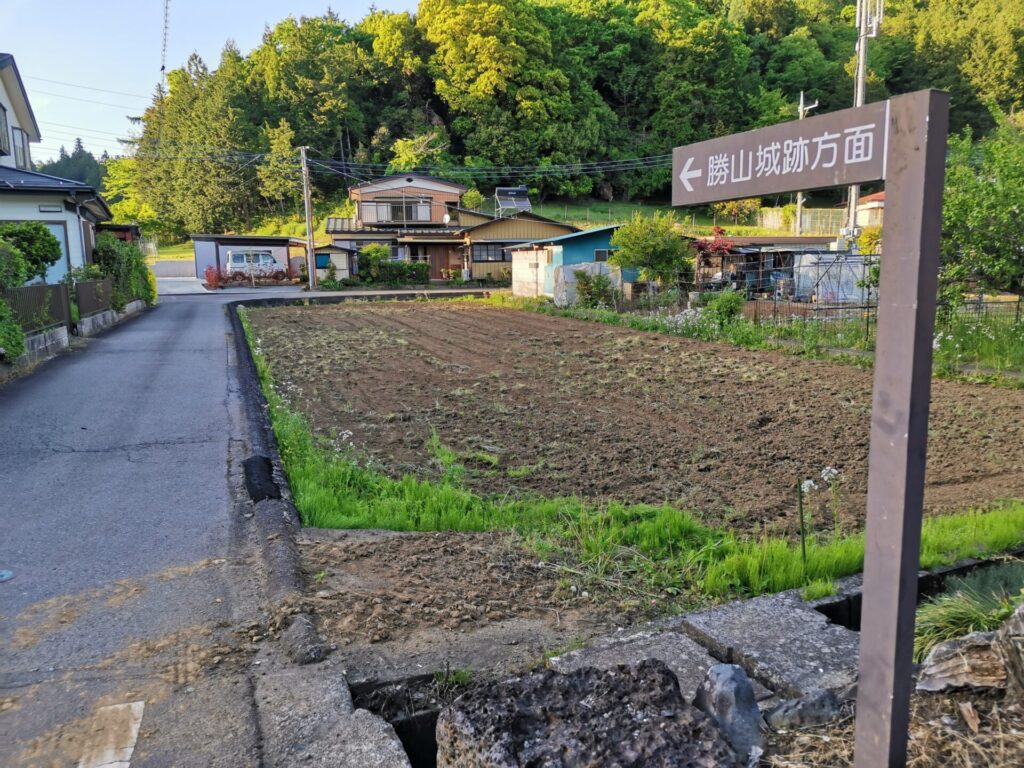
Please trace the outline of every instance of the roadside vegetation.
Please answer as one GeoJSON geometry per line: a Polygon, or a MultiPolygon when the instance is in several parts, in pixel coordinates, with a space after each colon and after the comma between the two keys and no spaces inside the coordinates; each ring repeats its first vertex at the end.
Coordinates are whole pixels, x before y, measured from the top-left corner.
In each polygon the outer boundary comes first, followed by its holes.
{"type": "MultiPolygon", "coordinates": [[[[741,316],[742,299],[738,293],[722,292],[705,307],[679,309],[684,300],[675,289],[646,301],[646,309],[622,312],[608,306],[591,307],[579,306],[560,308],[547,299],[516,298],[506,294],[464,300],[483,302],[489,305],[630,328],[635,330],[667,334],[711,342],[722,342],[751,349],[776,348],[810,356],[851,354],[850,361],[862,365],[870,365],[870,358],[861,354],[874,352],[874,317],[851,315],[850,319],[793,318],[782,322],[756,322],[741,316]]],[[[1009,313],[1004,317],[972,317],[954,311],[939,316],[933,351],[935,373],[944,376],[960,376],[968,365],[995,372],[1024,373],[1024,326],[1009,313]]]]}
{"type": "MultiPolygon", "coordinates": [[[[540,557],[573,574],[622,591],[650,607],[699,604],[740,594],[750,595],[805,587],[818,596],[829,592],[834,579],[860,572],[863,564],[863,535],[842,533],[832,524],[820,524],[796,541],[772,534],[743,538],[726,529],[706,525],[693,514],[671,506],[615,503],[591,504],[576,498],[492,498],[464,486],[465,463],[482,458],[462,456],[433,438],[425,447],[442,468],[440,479],[422,480],[409,475],[393,478],[350,449],[342,449],[314,435],[306,418],[293,409],[275,388],[270,365],[252,334],[245,310],[239,310],[269,406],[269,412],[295,501],[305,525],[330,528],[379,528],[402,531],[509,531],[521,537],[540,557]]],[[[984,556],[1024,544],[1024,502],[1010,502],[992,509],[926,519],[922,541],[922,565],[932,567],[970,556],[984,556]]]]}

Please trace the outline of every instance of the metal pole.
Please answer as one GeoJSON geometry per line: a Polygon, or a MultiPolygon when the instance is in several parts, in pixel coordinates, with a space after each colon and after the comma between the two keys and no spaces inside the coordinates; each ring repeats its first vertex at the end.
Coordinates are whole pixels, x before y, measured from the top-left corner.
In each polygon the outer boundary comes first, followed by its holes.
{"type": "Polygon", "coordinates": [[[302,172],[306,235],[308,282],[309,289],[313,290],[316,282],[315,259],[313,233],[311,195],[309,169],[307,159],[307,147],[303,145],[300,149],[302,172]]]}
{"type": "MultiPolygon", "coordinates": [[[[858,34],[856,46],[856,61],[854,107],[864,106],[866,95],[867,55],[868,38],[877,36],[884,12],[884,0],[857,0],[856,19],[858,34]]],[[[849,213],[848,226],[852,238],[857,226],[857,213],[860,185],[854,184],[849,187],[849,213]]]]}
{"type": "MultiPolygon", "coordinates": [[[[795,235],[800,237],[802,233],[802,217],[804,201],[804,193],[801,191],[797,193],[796,210],[795,235]]],[[[801,90],[798,112],[798,119],[803,120],[809,112],[818,106],[818,100],[811,105],[805,105],[804,92],[801,90]]]]}
{"type": "Polygon", "coordinates": [[[927,91],[892,98],[888,110],[889,137],[886,188],[887,216],[900,225],[885,228],[879,293],[870,442],[862,622],[861,626],[855,750],[855,768],[905,766],[907,741],[929,406],[949,100],[948,93],[927,91]]]}

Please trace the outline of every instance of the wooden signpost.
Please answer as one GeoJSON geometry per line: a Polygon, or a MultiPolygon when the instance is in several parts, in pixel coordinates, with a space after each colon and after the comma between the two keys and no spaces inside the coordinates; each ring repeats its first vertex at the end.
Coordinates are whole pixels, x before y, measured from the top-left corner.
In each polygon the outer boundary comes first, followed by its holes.
{"type": "Polygon", "coordinates": [[[676,148],[673,154],[673,206],[689,206],[733,199],[881,181],[886,185],[886,225],[883,238],[870,436],[864,581],[858,682],[855,763],[858,768],[905,765],[906,757],[925,465],[949,101],[947,93],[922,91],[859,107],[676,148]]]}

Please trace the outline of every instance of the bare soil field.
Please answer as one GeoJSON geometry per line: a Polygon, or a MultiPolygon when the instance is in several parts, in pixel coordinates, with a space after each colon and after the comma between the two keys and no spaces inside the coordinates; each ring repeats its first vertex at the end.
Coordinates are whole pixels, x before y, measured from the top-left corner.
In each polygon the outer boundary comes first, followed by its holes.
{"type": "MultiPolygon", "coordinates": [[[[465,484],[484,495],[534,494],[674,504],[692,511],[707,522],[753,532],[768,526],[781,531],[796,529],[795,483],[818,476],[825,465],[839,469],[842,527],[856,529],[864,517],[872,373],[851,366],[768,351],[754,351],[467,303],[416,302],[251,309],[249,318],[282,395],[308,418],[316,432],[367,456],[391,475],[439,476],[443,469],[430,450],[432,434],[466,466],[465,484]]],[[[1024,494],[1024,391],[934,381],[926,497],[928,513],[958,510],[1024,494]]],[[[818,490],[808,503],[823,514],[830,494],[818,490]]]]}

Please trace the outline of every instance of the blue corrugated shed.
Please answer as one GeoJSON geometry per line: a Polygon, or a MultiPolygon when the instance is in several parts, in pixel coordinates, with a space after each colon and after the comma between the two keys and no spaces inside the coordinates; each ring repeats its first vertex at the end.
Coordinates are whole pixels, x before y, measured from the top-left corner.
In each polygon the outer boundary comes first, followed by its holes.
{"type": "MultiPolygon", "coordinates": [[[[533,247],[547,249],[551,255],[551,261],[545,266],[544,285],[544,293],[551,295],[554,289],[554,271],[556,267],[596,262],[598,252],[614,250],[610,241],[613,234],[618,228],[617,224],[535,241],[514,247],[516,250],[533,247]]],[[[623,281],[632,282],[637,281],[637,269],[627,268],[622,270],[623,281]]]]}

